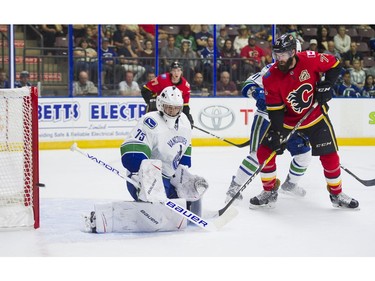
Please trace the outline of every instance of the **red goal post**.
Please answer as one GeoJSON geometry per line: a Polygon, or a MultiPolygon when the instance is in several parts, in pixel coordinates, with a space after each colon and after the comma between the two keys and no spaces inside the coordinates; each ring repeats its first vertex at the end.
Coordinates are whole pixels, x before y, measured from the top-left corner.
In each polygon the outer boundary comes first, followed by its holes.
{"type": "Polygon", "coordinates": [[[8,230],[30,228],[38,228],[40,223],[39,212],[39,156],[38,133],[38,93],[36,87],[22,87],[24,88],[6,89],[0,89],[0,230],[8,230]]]}

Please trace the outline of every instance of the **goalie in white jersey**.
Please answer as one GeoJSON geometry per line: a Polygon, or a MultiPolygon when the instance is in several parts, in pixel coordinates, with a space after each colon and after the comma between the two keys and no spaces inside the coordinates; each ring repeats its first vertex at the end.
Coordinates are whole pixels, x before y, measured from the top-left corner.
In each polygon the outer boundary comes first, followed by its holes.
{"type": "Polygon", "coordinates": [[[186,218],[170,210],[164,203],[169,198],[177,204],[187,209],[201,217],[201,198],[208,187],[206,180],[199,176],[191,174],[188,169],[191,165],[191,125],[186,115],[182,114],[183,100],[181,91],[174,86],[168,86],[161,92],[156,101],[157,111],[146,113],[132,130],[129,136],[121,146],[121,162],[128,172],[131,180],[126,182],[128,190],[135,201],[122,201],[95,205],[95,212],[92,212],[86,226],[86,231],[99,233],[112,232],[140,232],[171,231],[184,229],[187,224],[186,218]]]}
{"type": "MultiPolygon", "coordinates": [[[[252,125],[250,135],[250,153],[244,158],[237,171],[236,176],[233,176],[232,181],[227,192],[226,202],[228,202],[254,173],[257,169],[259,165],[257,159],[256,152],[260,143],[264,136],[270,124],[266,108],[265,97],[263,87],[262,79],[273,63],[264,67],[261,71],[250,76],[244,83],[241,91],[243,96],[255,99],[257,108],[252,125]]],[[[287,148],[293,158],[290,164],[289,172],[285,181],[281,186],[281,192],[301,197],[305,196],[306,192],[303,188],[298,185],[298,182],[304,174],[311,160],[310,146],[306,137],[297,133],[292,135],[287,144],[287,148]]],[[[296,39],[296,52],[301,52],[301,43],[296,39]]],[[[242,201],[242,193],[236,198],[242,201]]]]}
{"type": "Polygon", "coordinates": [[[135,202],[118,202],[107,204],[95,204],[95,232],[101,233],[106,232],[144,232],[180,230],[186,227],[186,218],[173,212],[163,204],[167,199],[176,200],[177,204],[188,209],[195,214],[201,217],[201,198],[208,187],[206,180],[199,176],[191,174],[188,169],[191,165],[191,125],[186,115],[182,114],[183,100],[181,91],[173,85],[164,89],[157,98],[156,103],[158,111],[149,112],[143,116],[132,130],[129,137],[121,146],[121,158],[122,164],[130,174],[131,181],[127,181],[127,187],[135,202]]]}

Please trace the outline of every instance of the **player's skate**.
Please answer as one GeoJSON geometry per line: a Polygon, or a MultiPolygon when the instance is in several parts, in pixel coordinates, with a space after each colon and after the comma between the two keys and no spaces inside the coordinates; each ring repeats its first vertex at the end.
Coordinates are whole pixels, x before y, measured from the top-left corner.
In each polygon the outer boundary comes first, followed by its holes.
{"type": "Polygon", "coordinates": [[[266,208],[274,208],[277,200],[278,194],[278,189],[280,185],[280,180],[276,178],[276,182],[274,187],[272,191],[267,191],[263,190],[260,194],[250,199],[250,204],[249,208],[252,209],[256,209],[261,207],[266,208]]]}
{"type": "Polygon", "coordinates": [[[336,195],[330,194],[330,199],[332,203],[332,205],[336,208],[341,208],[356,209],[357,211],[359,204],[359,202],[353,198],[352,198],[341,192],[340,194],[336,195]]]}
{"type": "MultiPolygon", "coordinates": [[[[237,184],[234,180],[235,176],[233,176],[232,179],[232,181],[229,187],[227,192],[226,193],[227,197],[226,198],[225,203],[228,203],[235,195],[241,187],[241,185],[237,184]]],[[[236,199],[237,200],[242,200],[243,198],[242,194],[239,194],[236,199]]],[[[233,203],[238,203],[238,201],[237,201],[233,203]]]]}
{"type": "Polygon", "coordinates": [[[94,211],[91,211],[89,215],[85,215],[83,216],[84,222],[84,227],[83,231],[85,232],[92,233],[96,233],[96,216],[94,211]]]}
{"type": "Polygon", "coordinates": [[[281,185],[280,193],[298,197],[303,197],[307,194],[306,193],[305,189],[304,189],[297,184],[295,183],[290,182],[290,178],[288,174],[286,181],[281,185]]]}

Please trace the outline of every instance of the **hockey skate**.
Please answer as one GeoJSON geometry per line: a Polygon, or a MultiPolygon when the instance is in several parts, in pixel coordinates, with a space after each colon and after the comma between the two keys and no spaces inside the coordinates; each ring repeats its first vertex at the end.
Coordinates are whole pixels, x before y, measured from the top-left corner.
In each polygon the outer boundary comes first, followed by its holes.
{"type": "Polygon", "coordinates": [[[298,184],[290,182],[290,179],[288,174],[286,181],[281,185],[280,193],[281,193],[297,197],[303,197],[306,195],[306,191],[302,187],[298,186],[298,184]]]}
{"type": "MultiPolygon", "coordinates": [[[[225,204],[227,204],[236,194],[241,187],[241,185],[237,184],[234,180],[235,176],[233,176],[232,179],[232,181],[229,187],[227,193],[226,191],[227,198],[226,196],[225,204]]],[[[242,200],[243,198],[242,194],[239,194],[236,199],[237,200],[242,200]]],[[[239,202],[237,201],[236,201],[237,203],[239,202]]]]}
{"type": "Polygon", "coordinates": [[[276,178],[276,181],[274,189],[270,191],[266,191],[264,190],[258,195],[250,199],[250,204],[249,208],[251,209],[264,208],[274,208],[277,200],[278,194],[278,189],[280,185],[280,180],[276,178]]]}
{"type": "Polygon", "coordinates": [[[96,216],[94,211],[93,211],[88,215],[83,215],[84,223],[84,227],[83,232],[92,233],[96,233],[96,216]]]}
{"type": "Polygon", "coordinates": [[[359,210],[358,205],[359,207],[359,202],[353,198],[352,198],[341,192],[340,194],[336,195],[330,194],[330,199],[332,203],[333,207],[338,208],[343,208],[354,209],[359,210]]]}

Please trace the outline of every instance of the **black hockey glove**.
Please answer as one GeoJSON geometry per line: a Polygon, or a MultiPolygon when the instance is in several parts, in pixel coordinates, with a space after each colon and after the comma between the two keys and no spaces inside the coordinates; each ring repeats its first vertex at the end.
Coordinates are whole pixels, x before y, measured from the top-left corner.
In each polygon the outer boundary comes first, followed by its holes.
{"type": "Polygon", "coordinates": [[[193,130],[194,121],[192,115],[190,113],[190,109],[189,105],[185,105],[184,107],[183,105],[183,112],[187,117],[189,121],[191,123],[191,127],[193,130]]]}
{"type": "Polygon", "coordinates": [[[278,131],[271,129],[270,129],[267,134],[265,138],[264,144],[269,147],[272,151],[275,151],[277,155],[279,155],[283,154],[283,153],[286,148],[286,142],[283,143],[284,138],[283,134],[279,131],[278,131]]]}
{"type": "Polygon", "coordinates": [[[187,113],[188,120],[189,120],[191,124],[191,127],[193,130],[194,122],[192,115],[189,113],[188,115],[187,113]]]}
{"type": "Polygon", "coordinates": [[[323,81],[322,82],[318,82],[317,86],[316,84],[315,95],[316,101],[321,105],[325,104],[330,100],[332,99],[332,89],[331,84],[323,81]]]}
{"type": "Polygon", "coordinates": [[[156,111],[157,110],[156,103],[156,96],[155,98],[151,98],[148,104],[147,112],[149,112],[156,111]]]}

